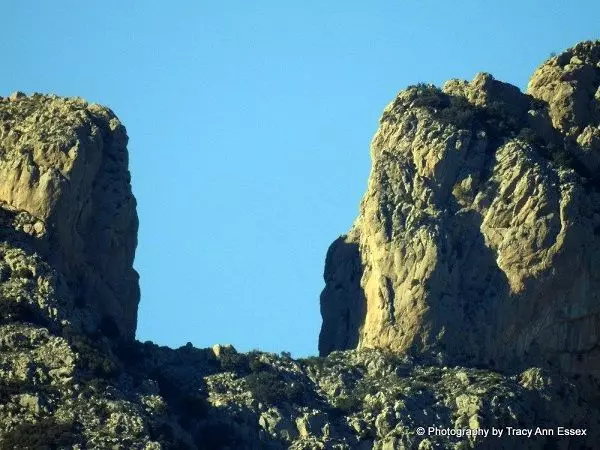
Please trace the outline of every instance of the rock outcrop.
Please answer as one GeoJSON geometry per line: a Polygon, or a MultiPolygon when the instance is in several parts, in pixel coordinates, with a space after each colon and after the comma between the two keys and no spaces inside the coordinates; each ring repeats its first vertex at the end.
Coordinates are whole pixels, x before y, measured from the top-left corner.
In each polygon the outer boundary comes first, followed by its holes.
{"type": "MultiPolygon", "coordinates": [[[[127,136],[124,128],[112,112],[106,108],[77,99],[64,99],[51,96],[34,95],[29,97],[17,93],[0,101],[0,215],[5,226],[3,233],[16,252],[34,254],[55,270],[54,281],[64,305],[51,312],[39,312],[49,318],[69,321],[71,325],[92,332],[99,327],[112,328],[114,333],[133,340],[135,334],[139,293],[138,276],[132,266],[137,240],[137,215],[128,172],[127,136]]],[[[7,274],[27,269],[26,264],[4,253],[2,266],[7,274]]],[[[33,265],[28,270],[35,272],[33,265]]]]}
{"type": "Polygon", "coordinates": [[[556,57],[552,58],[536,70],[530,81],[528,88],[530,95],[546,102],[552,126],[563,136],[569,152],[579,163],[578,168],[596,179],[600,176],[600,121],[600,45],[596,42],[584,42],[556,57]]]}
{"type": "Polygon", "coordinates": [[[398,353],[433,354],[448,362],[512,370],[534,365],[555,368],[567,373],[600,375],[600,135],[600,41],[582,43],[543,64],[531,78],[528,94],[487,74],[479,74],[470,82],[451,80],[441,89],[423,84],[403,90],[385,110],[371,147],[372,169],[360,213],[349,233],[336,240],[328,251],[325,272],[326,286],[321,297],[322,327],[319,344],[320,354],[352,348],[383,348],[398,353]]]}
{"type": "MultiPolygon", "coordinates": [[[[597,306],[595,269],[596,231],[600,225],[596,173],[588,163],[595,155],[592,107],[576,119],[562,112],[569,96],[546,100],[523,95],[515,88],[481,74],[471,83],[451,81],[442,92],[426,85],[408,89],[386,111],[373,145],[374,168],[360,217],[350,233],[334,242],[328,254],[322,308],[325,321],[320,344],[327,356],[293,360],[289,354],[239,353],[231,344],[196,350],[190,343],[176,350],[134,340],[138,297],[137,275],[132,268],[137,222],[127,166],[126,132],[110,110],[75,99],[16,94],[0,101],[0,449],[228,450],[326,450],[595,448],[600,440],[599,380],[581,375],[595,372],[597,306]],[[523,436],[514,431],[538,429],[556,434],[523,436]],[[560,429],[585,430],[585,435],[559,436],[560,429]],[[502,368],[504,372],[474,367],[472,363],[502,368]],[[547,358],[571,377],[551,370],[547,358]],[[505,433],[502,439],[490,436],[492,427],[505,433]]],[[[564,78],[571,69],[555,59],[541,73],[564,78]]],[[[571,52],[588,66],[594,45],[583,44],[571,52]]],[[[542,82],[531,89],[549,96],[542,82]]]]}

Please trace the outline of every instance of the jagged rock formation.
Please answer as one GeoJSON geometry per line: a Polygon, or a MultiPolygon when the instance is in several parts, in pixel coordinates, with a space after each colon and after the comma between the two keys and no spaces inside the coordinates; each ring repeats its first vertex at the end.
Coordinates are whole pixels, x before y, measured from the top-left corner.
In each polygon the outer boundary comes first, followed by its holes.
{"type": "Polygon", "coordinates": [[[486,74],[478,74],[471,83],[452,79],[441,89],[420,84],[401,92],[385,110],[371,147],[372,169],[360,213],[349,233],[335,241],[328,251],[325,272],[326,286],[321,297],[322,327],[319,345],[321,354],[351,348],[384,348],[400,353],[432,353],[449,362],[512,370],[534,365],[558,368],[564,372],[600,376],[600,171],[600,41],[582,43],[543,64],[531,78],[528,95],[486,74]]]}
{"type": "Polygon", "coordinates": [[[570,154],[579,161],[578,169],[586,171],[586,175],[598,179],[600,166],[600,67],[600,45],[596,42],[584,42],[558,56],[551,59],[536,70],[529,83],[528,90],[533,97],[546,102],[552,126],[565,137],[564,142],[570,154]]]}
{"type": "MultiPolygon", "coordinates": [[[[593,258],[596,217],[595,171],[585,163],[593,156],[595,134],[563,111],[564,95],[553,108],[483,74],[470,83],[452,81],[444,94],[431,87],[409,88],[387,109],[373,147],[375,165],[362,214],[349,236],[337,240],[328,253],[321,350],[330,355],[299,360],[256,351],[243,355],[227,344],[199,350],[189,344],[176,350],[134,341],[138,296],[137,276],[131,265],[136,241],[137,218],[128,175],[125,130],[110,110],[78,99],[16,94],[0,103],[0,449],[266,450],[488,448],[492,449],[593,448],[600,440],[599,384],[583,376],[568,377],[544,368],[527,367],[508,373],[446,363],[453,358],[475,363],[492,354],[503,366],[513,358],[525,363],[538,361],[525,353],[537,338],[539,354],[570,346],[560,368],[592,372],[595,335],[593,258]],[[586,436],[506,436],[509,428],[584,428],[586,436]],[[503,439],[482,436],[491,426],[504,431],[503,439]],[[563,299],[571,299],[559,325],[556,320],[563,299]],[[359,346],[389,347],[338,352],[331,349],[359,346]],[[410,279],[410,291],[400,291],[396,280],[410,279]],[[449,429],[460,429],[462,434],[442,434],[449,429]],[[581,350],[582,362],[570,357],[581,350]],[[441,429],[443,433],[428,433],[428,427],[441,429]],[[413,348],[415,355],[396,352],[413,348]]],[[[594,46],[586,44],[572,51],[589,53],[594,46]]]]}
{"type": "MultiPolygon", "coordinates": [[[[28,97],[16,92],[11,98],[0,101],[0,214],[5,225],[13,225],[4,231],[12,246],[33,252],[56,269],[60,276],[55,282],[68,285],[60,295],[68,307],[55,307],[56,311],[44,313],[71,321],[71,325],[84,328],[90,332],[102,325],[117,328],[122,337],[133,338],[135,334],[139,296],[138,276],[132,266],[137,240],[137,217],[128,169],[127,136],[124,128],[110,110],[78,99],[63,99],[38,95],[28,97]],[[72,304],[80,311],[70,312],[72,304]]],[[[3,266],[12,271],[24,266],[5,256],[3,266]]]]}

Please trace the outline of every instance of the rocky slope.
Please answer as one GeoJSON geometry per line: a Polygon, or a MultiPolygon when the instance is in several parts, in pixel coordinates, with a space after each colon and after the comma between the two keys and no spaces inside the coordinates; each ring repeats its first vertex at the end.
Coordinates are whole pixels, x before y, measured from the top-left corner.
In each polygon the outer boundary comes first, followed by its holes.
{"type": "Polygon", "coordinates": [[[128,170],[125,130],[110,110],[81,100],[17,93],[0,101],[0,449],[290,449],[593,448],[600,440],[600,414],[595,361],[597,309],[593,260],[596,217],[596,172],[591,163],[595,151],[594,106],[575,108],[580,83],[570,75],[578,64],[590,65],[598,44],[583,44],[546,63],[537,73],[557,83],[554,91],[547,82],[531,83],[538,100],[482,74],[471,83],[451,81],[443,92],[425,85],[404,90],[386,111],[373,145],[374,169],[359,218],[350,234],[337,240],[328,253],[322,307],[324,322],[320,345],[325,356],[300,360],[256,351],[241,355],[228,345],[199,350],[190,345],[175,349],[134,341],[139,290],[132,262],[136,244],[137,219],[128,170]],[[512,430],[537,428],[558,431],[558,427],[586,430],[586,436],[506,436],[512,430]],[[493,428],[504,431],[502,438],[482,435],[493,428]]]}
{"type": "Polygon", "coordinates": [[[600,42],[584,42],[544,63],[532,76],[527,94],[486,74],[479,74],[470,82],[451,80],[441,89],[420,84],[401,92],[385,110],[371,147],[372,169],[360,213],[349,233],[335,241],[328,251],[325,272],[326,286],[320,299],[323,322],[320,338],[320,354],[351,348],[382,348],[397,352],[441,354],[447,362],[506,370],[521,369],[533,364],[569,373],[600,375],[600,184],[600,42]]]}

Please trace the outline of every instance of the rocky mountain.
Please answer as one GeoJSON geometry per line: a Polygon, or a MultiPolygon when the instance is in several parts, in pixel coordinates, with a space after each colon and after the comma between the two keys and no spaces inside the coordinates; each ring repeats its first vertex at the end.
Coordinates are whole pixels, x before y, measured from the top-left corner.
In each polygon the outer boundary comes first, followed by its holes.
{"type": "Polygon", "coordinates": [[[600,42],[585,42],[545,62],[532,76],[527,94],[486,74],[479,74],[470,82],[451,80],[441,89],[421,84],[402,91],[384,112],[371,146],[372,170],[359,215],[349,233],[334,242],[328,252],[325,273],[326,286],[320,299],[323,322],[319,343],[321,355],[350,348],[380,348],[398,352],[439,354],[446,362],[506,370],[521,369],[533,364],[572,374],[600,374],[600,158],[600,42]]]}
{"type": "Polygon", "coordinates": [[[59,274],[48,279],[47,284],[55,292],[41,295],[35,310],[36,315],[58,325],[67,320],[74,329],[90,333],[102,326],[114,328],[114,333],[131,340],[135,334],[139,296],[138,276],[132,266],[137,240],[138,222],[128,169],[127,136],[124,128],[112,112],[97,105],[89,105],[81,99],[61,99],[36,95],[28,98],[19,93],[3,101],[0,108],[0,138],[2,157],[0,161],[0,213],[3,219],[2,235],[7,245],[19,253],[12,258],[3,257],[5,270],[30,270],[36,276],[34,263],[26,261],[26,254],[34,255],[59,274]]]}
{"type": "Polygon", "coordinates": [[[373,168],[359,217],[349,233],[335,241],[327,255],[322,305],[321,357],[293,360],[289,354],[239,353],[231,346],[167,348],[134,340],[139,296],[138,277],[132,266],[138,221],[130,184],[125,129],[109,109],[82,100],[16,93],[0,102],[0,449],[340,449],[595,448],[600,439],[597,276],[594,265],[600,224],[598,141],[600,110],[600,42],[587,42],[549,60],[533,76],[528,95],[483,73],[470,82],[452,80],[442,89],[424,85],[407,88],[385,110],[372,147],[373,168]],[[555,435],[523,435],[539,428],[555,435]],[[565,430],[579,430],[579,436],[558,436],[565,430]]]}

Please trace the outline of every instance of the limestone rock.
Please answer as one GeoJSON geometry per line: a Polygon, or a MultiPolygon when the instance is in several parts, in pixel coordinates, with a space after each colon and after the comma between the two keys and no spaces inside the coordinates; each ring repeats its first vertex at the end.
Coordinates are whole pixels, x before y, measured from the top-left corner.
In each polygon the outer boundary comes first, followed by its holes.
{"type": "Polygon", "coordinates": [[[77,99],[67,99],[36,94],[28,97],[19,92],[0,102],[0,204],[5,236],[13,246],[24,247],[37,254],[63,277],[69,288],[64,295],[71,296],[71,302],[85,308],[88,319],[81,322],[90,332],[102,325],[129,339],[134,338],[139,297],[138,276],[132,266],[137,240],[137,215],[128,172],[127,136],[124,128],[112,112],[106,108],[77,99]]]}
{"type": "Polygon", "coordinates": [[[222,355],[226,353],[231,354],[236,354],[237,352],[234,347],[230,344],[220,345],[222,344],[216,344],[212,346],[212,350],[216,358],[220,358],[221,356],[222,355]]]}
{"type": "Polygon", "coordinates": [[[549,60],[536,70],[528,85],[528,92],[533,96],[547,102],[553,126],[563,134],[570,150],[584,168],[590,171],[596,179],[600,174],[600,41],[584,42],[549,60]]]}
{"type": "Polygon", "coordinates": [[[239,352],[228,344],[198,350],[190,343],[175,349],[134,341],[137,277],[131,266],[137,222],[127,169],[124,130],[109,110],[77,100],[16,93],[0,103],[0,448],[10,450],[46,448],[154,450],[185,449],[307,450],[475,448],[594,448],[600,440],[599,379],[586,376],[567,376],[532,364],[509,374],[449,361],[492,364],[491,356],[502,369],[549,358],[565,371],[594,373],[597,323],[596,236],[600,226],[599,197],[594,174],[573,163],[573,144],[588,138],[573,138],[552,126],[550,106],[482,73],[470,83],[453,80],[441,91],[425,84],[406,90],[386,111],[373,145],[374,168],[359,218],[349,234],[336,240],[327,255],[322,310],[326,322],[321,335],[321,350],[329,356],[294,360],[289,353],[239,352]],[[466,436],[420,435],[417,427],[480,429],[570,426],[586,429],[588,435],[565,439],[541,436],[498,439],[466,436]]]}
{"type": "Polygon", "coordinates": [[[530,96],[485,74],[478,74],[471,83],[452,79],[442,90],[426,85],[413,86],[400,93],[384,112],[371,146],[372,168],[358,218],[347,235],[336,240],[328,252],[325,269],[326,286],[321,296],[322,327],[319,344],[321,355],[340,349],[378,347],[400,353],[427,354],[455,363],[481,365],[509,370],[535,365],[557,368],[568,373],[600,374],[600,280],[598,268],[600,249],[600,190],[594,178],[597,131],[600,42],[583,43],[544,64],[531,79],[530,96]],[[591,162],[574,152],[572,142],[586,148],[591,162]]]}

